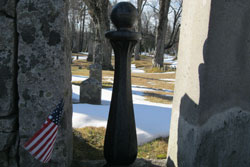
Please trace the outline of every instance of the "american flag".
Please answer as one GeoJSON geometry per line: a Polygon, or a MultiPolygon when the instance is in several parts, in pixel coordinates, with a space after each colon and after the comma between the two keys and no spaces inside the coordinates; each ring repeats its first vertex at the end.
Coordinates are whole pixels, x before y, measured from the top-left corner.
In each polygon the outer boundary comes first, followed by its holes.
{"type": "Polygon", "coordinates": [[[47,163],[50,161],[57,134],[58,130],[58,124],[62,115],[64,103],[63,104],[63,100],[61,100],[61,101],[56,107],[53,111],[52,114],[50,114],[40,130],[37,132],[35,134],[31,139],[24,144],[24,148],[33,156],[41,162],[43,163],[47,163]]]}

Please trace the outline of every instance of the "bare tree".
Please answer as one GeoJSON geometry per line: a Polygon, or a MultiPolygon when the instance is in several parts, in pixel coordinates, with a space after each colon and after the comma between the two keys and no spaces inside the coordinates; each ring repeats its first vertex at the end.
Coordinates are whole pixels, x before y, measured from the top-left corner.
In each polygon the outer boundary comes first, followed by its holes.
{"type": "Polygon", "coordinates": [[[179,39],[178,37],[180,26],[181,26],[180,21],[182,10],[182,5],[183,1],[182,0],[178,0],[178,4],[179,3],[177,8],[176,8],[172,6],[170,6],[174,14],[174,19],[172,27],[172,31],[167,43],[168,44],[166,44],[164,49],[166,50],[171,48],[175,45],[174,44],[178,43],[179,39]]]}
{"type": "Polygon", "coordinates": [[[159,15],[159,24],[157,29],[156,42],[156,53],[154,58],[153,65],[155,67],[163,67],[164,56],[164,52],[165,40],[167,28],[168,18],[168,13],[170,4],[170,0],[160,0],[159,3],[160,8],[159,15]]]}
{"type": "Polygon", "coordinates": [[[149,1],[146,5],[152,8],[153,12],[152,10],[152,17],[154,18],[154,22],[153,25],[154,23],[153,30],[154,34],[158,33],[157,32],[157,29],[159,21],[159,15],[160,9],[158,9],[157,4],[158,4],[158,0],[154,0],[154,1],[151,0],[149,4],[149,1]]]}
{"type": "Polygon", "coordinates": [[[111,64],[111,51],[112,53],[111,47],[108,41],[105,37],[105,32],[110,30],[109,11],[109,7],[110,5],[109,0],[84,0],[85,3],[88,7],[88,11],[93,20],[95,24],[96,29],[95,50],[94,58],[94,62],[101,64],[102,64],[103,69],[109,70],[113,68],[111,64]]]}
{"type": "Polygon", "coordinates": [[[79,40],[79,51],[83,51],[84,39],[85,28],[85,24],[86,16],[87,8],[85,4],[83,4],[81,9],[80,10],[80,25],[79,40]]]}
{"type": "MultiPolygon", "coordinates": [[[[137,8],[139,15],[138,20],[138,24],[136,28],[137,32],[142,34],[142,20],[141,18],[144,7],[146,5],[147,1],[148,0],[137,0],[137,8]]],[[[140,60],[140,55],[141,41],[135,46],[135,60],[140,60]]]]}
{"type": "Polygon", "coordinates": [[[87,15],[87,8],[85,4],[82,0],[71,0],[70,3],[69,10],[69,14],[68,16],[70,24],[71,34],[71,48],[73,52],[79,52],[84,50],[82,49],[87,47],[85,46],[84,45],[85,26],[85,23],[87,15]]]}
{"type": "Polygon", "coordinates": [[[151,11],[146,11],[142,13],[142,33],[141,50],[142,50],[146,52],[149,52],[153,50],[155,46],[155,40],[154,27],[155,25],[151,22],[151,18],[155,17],[154,16],[154,13],[151,11]]]}
{"type": "Polygon", "coordinates": [[[87,61],[89,62],[93,62],[94,49],[95,47],[94,48],[95,42],[94,44],[95,34],[95,30],[96,32],[94,24],[92,19],[91,18],[89,25],[90,30],[91,30],[88,37],[88,41],[86,41],[88,47],[87,51],[88,49],[88,56],[87,61]]]}
{"type": "Polygon", "coordinates": [[[77,34],[76,33],[76,14],[77,16],[76,11],[77,1],[75,0],[71,0],[69,5],[70,9],[69,13],[70,17],[70,24],[71,22],[70,26],[71,34],[71,49],[72,51],[76,51],[75,49],[77,44],[76,43],[74,40],[72,40],[73,39],[76,39],[77,34]]]}

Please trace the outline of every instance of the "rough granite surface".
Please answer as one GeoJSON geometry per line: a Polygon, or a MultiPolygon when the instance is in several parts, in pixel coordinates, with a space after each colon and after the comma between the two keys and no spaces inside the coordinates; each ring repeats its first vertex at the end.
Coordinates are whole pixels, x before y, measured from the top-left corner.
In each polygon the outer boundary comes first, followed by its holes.
{"type": "Polygon", "coordinates": [[[0,3],[0,73],[0,120],[0,167],[16,167],[17,161],[17,152],[16,141],[18,141],[17,134],[18,124],[17,113],[18,111],[17,106],[16,83],[16,53],[17,49],[16,45],[17,41],[17,37],[15,23],[15,0],[2,0],[0,3]]]}
{"type": "Polygon", "coordinates": [[[1,70],[0,77],[0,91],[1,89],[0,98],[0,117],[3,116],[7,116],[13,114],[14,110],[13,108],[14,92],[14,83],[13,85],[14,79],[14,64],[15,44],[15,37],[14,39],[15,31],[15,27],[14,19],[6,17],[7,16],[1,15],[0,16],[0,67],[0,72],[1,70]]]}
{"type": "Polygon", "coordinates": [[[39,130],[46,119],[60,101],[62,99],[64,99],[64,110],[52,156],[49,166],[58,167],[69,167],[72,157],[72,103],[71,96],[72,92],[71,87],[71,73],[70,69],[71,55],[69,48],[69,43],[67,14],[68,2],[67,0],[57,0],[53,1],[49,0],[37,1],[23,0],[19,0],[17,7],[17,29],[19,34],[18,57],[18,64],[19,68],[18,73],[19,112],[19,130],[20,140],[19,151],[20,161],[19,163],[20,167],[43,167],[42,163],[34,159],[28,152],[24,150],[22,146],[35,132],[39,130]]]}
{"type": "Polygon", "coordinates": [[[16,9],[15,11],[16,5],[16,0],[1,0],[0,3],[0,13],[1,13],[8,16],[9,17],[13,17],[14,19],[16,11],[16,9]]]}

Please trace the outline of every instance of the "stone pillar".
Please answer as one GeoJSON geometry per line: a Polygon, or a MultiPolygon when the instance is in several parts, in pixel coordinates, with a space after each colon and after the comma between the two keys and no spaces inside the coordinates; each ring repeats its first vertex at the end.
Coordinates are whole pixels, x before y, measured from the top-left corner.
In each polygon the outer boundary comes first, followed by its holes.
{"type": "Polygon", "coordinates": [[[48,165],[52,167],[69,167],[72,157],[72,122],[71,77],[70,65],[71,59],[71,55],[69,47],[69,33],[67,16],[68,8],[68,0],[58,0],[54,1],[48,0],[37,1],[25,0],[19,0],[17,8],[17,26],[19,35],[18,54],[18,64],[19,68],[18,73],[19,112],[19,128],[20,142],[19,149],[20,167],[39,167],[43,166],[40,162],[34,159],[27,151],[23,149],[23,144],[34,135],[35,132],[39,130],[49,114],[50,114],[61,99],[64,99],[64,111],[59,128],[58,134],[52,155],[52,159],[48,165]]]}
{"type": "Polygon", "coordinates": [[[15,8],[16,4],[15,0],[5,0],[0,2],[0,167],[16,167],[18,163],[17,159],[18,127],[18,113],[17,102],[18,102],[16,78],[17,74],[17,65],[16,61],[17,57],[17,42],[16,23],[16,19],[15,8]]]}
{"type": "Polygon", "coordinates": [[[179,49],[177,76],[173,106],[170,134],[167,167],[188,167],[235,166],[246,167],[250,166],[250,133],[249,129],[250,125],[250,56],[250,23],[249,19],[250,15],[250,1],[244,0],[233,1],[215,0],[196,0],[190,1],[186,0],[183,5],[182,25],[181,29],[179,49]]]}

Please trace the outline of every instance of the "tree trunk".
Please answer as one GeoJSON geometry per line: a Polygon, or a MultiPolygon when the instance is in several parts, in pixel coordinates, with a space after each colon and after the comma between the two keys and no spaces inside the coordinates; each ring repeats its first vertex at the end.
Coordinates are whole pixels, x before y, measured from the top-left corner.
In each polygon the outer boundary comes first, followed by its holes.
{"type": "Polygon", "coordinates": [[[88,41],[88,56],[87,61],[89,62],[93,62],[94,48],[94,42],[92,38],[94,37],[91,36],[88,41]]]}
{"type": "Polygon", "coordinates": [[[153,66],[155,67],[159,67],[159,68],[163,67],[164,57],[164,48],[166,33],[167,29],[168,17],[168,13],[170,4],[170,0],[160,0],[160,7],[159,20],[159,24],[157,29],[156,42],[156,53],[153,62],[153,66]]]}
{"type": "MultiPolygon", "coordinates": [[[[137,9],[139,13],[138,22],[138,26],[137,24],[136,31],[139,33],[143,32],[142,31],[142,24],[141,20],[142,6],[143,0],[137,0],[137,9]]],[[[135,47],[135,60],[140,60],[140,53],[141,41],[139,41],[135,47]]]]}
{"type": "Polygon", "coordinates": [[[88,52],[88,56],[87,61],[89,62],[93,62],[93,58],[95,46],[95,27],[93,21],[91,21],[90,24],[90,28],[92,32],[89,34],[89,37],[87,41],[86,42],[88,49],[87,47],[88,52]]]}
{"type": "MultiPolygon", "coordinates": [[[[99,31],[100,35],[99,33],[100,38],[101,46],[103,54],[103,59],[102,66],[103,70],[113,70],[113,68],[111,64],[111,59],[112,49],[110,44],[108,40],[108,39],[105,38],[105,33],[110,30],[110,25],[109,21],[107,23],[107,19],[108,21],[109,19],[108,16],[106,21],[106,19],[101,21],[99,31]]],[[[106,17],[105,15],[104,17],[106,17]]]]}
{"type": "Polygon", "coordinates": [[[97,30],[97,37],[95,41],[96,42],[95,49],[94,62],[97,62],[101,64],[104,70],[108,70],[113,69],[112,65],[111,64],[111,56],[112,50],[110,45],[105,37],[105,33],[110,30],[110,25],[108,13],[109,5],[109,0],[94,0],[96,1],[90,0],[84,0],[84,1],[88,7],[89,11],[89,13],[93,19],[95,26],[97,30]]]}
{"type": "Polygon", "coordinates": [[[76,37],[75,22],[75,11],[73,11],[73,13],[71,25],[71,50],[74,52],[76,52],[75,47],[76,49],[76,40],[75,42],[76,37]]]}
{"type": "Polygon", "coordinates": [[[86,5],[84,5],[83,10],[81,14],[83,16],[79,17],[81,18],[80,31],[79,46],[79,50],[80,52],[83,51],[84,39],[85,24],[86,12],[86,5]]]}
{"type": "MultiPolygon", "coordinates": [[[[82,47],[81,44],[82,37],[81,39],[82,35],[82,29],[83,25],[81,19],[80,20],[80,27],[79,31],[80,29],[78,36],[79,36],[78,41],[78,52],[81,52],[82,47]]],[[[80,18],[82,18],[81,15],[80,18]]]]}

